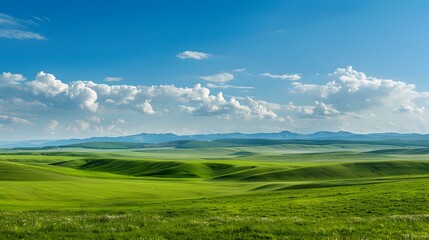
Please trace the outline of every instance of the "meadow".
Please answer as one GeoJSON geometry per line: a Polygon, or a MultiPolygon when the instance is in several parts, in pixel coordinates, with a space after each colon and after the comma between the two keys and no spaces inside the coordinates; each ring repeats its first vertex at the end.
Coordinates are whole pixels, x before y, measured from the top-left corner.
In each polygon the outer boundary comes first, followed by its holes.
{"type": "Polygon", "coordinates": [[[219,140],[210,142],[186,141],[159,147],[149,147],[127,143],[93,143],[45,149],[5,149],[0,151],[0,239],[429,239],[429,143],[422,141],[314,141],[219,140]]]}

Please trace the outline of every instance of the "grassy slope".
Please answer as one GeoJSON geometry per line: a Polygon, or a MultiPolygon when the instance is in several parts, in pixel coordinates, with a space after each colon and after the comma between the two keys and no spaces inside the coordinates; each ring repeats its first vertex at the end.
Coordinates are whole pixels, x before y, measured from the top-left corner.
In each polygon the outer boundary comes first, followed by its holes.
{"type": "Polygon", "coordinates": [[[321,237],[340,238],[418,238],[428,235],[427,221],[429,201],[429,163],[425,154],[414,155],[409,152],[414,146],[397,147],[384,153],[379,151],[393,146],[355,144],[337,145],[280,144],[267,146],[165,149],[96,151],[88,149],[78,149],[11,152],[0,155],[0,238],[11,238],[54,239],[71,237],[78,238],[165,238],[170,239],[187,237],[196,238],[273,238],[287,235],[293,238],[311,238],[316,234],[321,237]]]}
{"type": "Polygon", "coordinates": [[[56,173],[57,172],[50,171],[40,167],[30,166],[17,163],[5,162],[0,162],[0,181],[51,181],[64,180],[71,179],[66,176],[56,173]]]}
{"type": "Polygon", "coordinates": [[[369,185],[276,191],[268,191],[228,195],[223,197],[205,196],[201,198],[178,200],[165,199],[161,201],[142,204],[137,208],[127,210],[122,207],[116,210],[111,206],[105,206],[105,211],[100,207],[95,211],[63,211],[0,212],[0,237],[11,239],[62,239],[66,238],[105,239],[183,239],[273,239],[277,238],[302,239],[381,239],[425,239],[429,232],[427,225],[428,215],[427,208],[429,201],[427,194],[428,179],[416,179],[412,180],[396,181],[369,185]]]}

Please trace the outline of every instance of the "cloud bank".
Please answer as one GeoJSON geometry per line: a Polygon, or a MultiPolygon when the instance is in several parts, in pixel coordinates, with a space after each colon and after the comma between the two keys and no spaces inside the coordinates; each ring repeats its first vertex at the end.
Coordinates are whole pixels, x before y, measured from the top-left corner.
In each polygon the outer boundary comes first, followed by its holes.
{"type": "Polygon", "coordinates": [[[7,136],[7,132],[12,133],[44,130],[48,133],[60,133],[101,135],[123,134],[129,131],[149,131],[155,126],[165,131],[180,132],[184,128],[193,128],[197,132],[202,132],[209,127],[216,131],[268,131],[289,130],[301,132],[308,132],[322,130],[345,130],[359,132],[395,131],[399,132],[410,131],[423,132],[427,131],[428,118],[426,109],[429,102],[429,93],[417,91],[416,86],[400,81],[371,77],[350,67],[337,69],[329,75],[325,83],[319,84],[291,82],[289,89],[271,88],[273,92],[285,92],[284,101],[269,101],[251,96],[242,91],[240,96],[227,96],[221,91],[248,90],[257,93],[258,88],[243,87],[223,84],[234,79],[232,74],[226,73],[204,76],[201,79],[219,84],[209,84],[205,87],[199,83],[189,87],[177,87],[173,85],[134,85],[97,83],[92,81],[78,81],[64,82],[52,74],[41,71],[31,80],[18,73],[3,72],[0,76],[0,130],[7,136]],[[294,99],[288,102],[285,98],[294,99]]]}

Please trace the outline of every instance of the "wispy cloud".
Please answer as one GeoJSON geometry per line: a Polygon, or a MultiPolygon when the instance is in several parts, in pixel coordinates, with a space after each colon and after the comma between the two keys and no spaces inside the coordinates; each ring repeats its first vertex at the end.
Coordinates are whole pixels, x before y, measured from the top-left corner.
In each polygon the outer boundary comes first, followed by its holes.
{"type": "Polygon", "coordinates": [[[203,80],[212,82],[223,83],[230,81],[234,79],[234,75],[230,73],[218,73],[218,74],[203,76],[199,77],[203,80]]]}
{"type": "Polygon", "coordinates": [[[22,118],[16,117],[0,114],[0,124],[16,124],[25,125],[31,123],[27,120],[22,118]]]}
{"type": "Polygon", "coordinates": [[[228,85],[217,85],[209,83],[206,85],[208,88],[221,89],[236,89],[249,90],[254,89],[254,87],[248,86],[244,86],[228,85]]]}
{"type": "Polygon", "coordinates": [[[296,81],[301,79],[301,76],[297,74],[282,74],[282,75],[267,73],[262,73],[261,76],[269,77],[270,78],[286,80],[296,81]]]}
{"type": "Polygon", "coordinates": [[[104,80],[104,81],[109,82],[118,82],[123,80],[123,78],[121,77],[106,77],[104,80]]]}
{"type": "Polygon", "coordinates": [[[234,69],[231,71],[238,72],[243,72],[247,70],[244,68],[236,68],[238,69],[234,69]]]}
{"type": "Polygon", "coordinates": [[[24,20],[13,17],[9,15],[0,13],[0,38],[18,39],[22,40],[27,39],[46,40],[46,37],[38,33],[31,31],[27,30],[27,26],[31,25],[32,26],[38,26],[38,24],[31,20],[24,20]]]}
{"type": "Polygon", "coordinates": [[[19,30],[13,29],[0,29],[0,38],[21,39],[19,40],[27,39],[31,39],[44,40],[47,39],[43,36],[37,33],[26,31],[19,30]]]}
{"type": "Polygon", "coordinates": [[[187,51],[182,52],[177,55],[178,58],[183,59],[190,59],[201,60],[209,58],[212,55],[207,53],[202,52],[192,51],[187,50],[187,51]]]}

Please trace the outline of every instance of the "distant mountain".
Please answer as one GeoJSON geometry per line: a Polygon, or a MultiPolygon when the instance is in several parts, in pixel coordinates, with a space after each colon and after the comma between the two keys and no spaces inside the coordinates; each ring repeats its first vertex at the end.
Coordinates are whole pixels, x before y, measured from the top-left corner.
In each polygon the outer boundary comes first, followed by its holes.
{"type": "Polygon", "coordinates": [[[48,140],[16,141],[17,142],[6,141],[0,142],[0,148],[7,148],[25,147],[29,148],[34,147],[59,146],[62,146],[74,144],[97,142],[118,142],[141,143],[151,144],[171,142],[174,141],[187,141],[191,140],[198,141],[208,141],[224,139],[256,139],[279,140],[339,140],[362,141],[391,140],[429,140],[429,134],[422,134],[412,133],[408,134],[390,133],[353,134],[355,133],[341,131],[337,132],[322,131],[310,134],[302,134],[285,131],[275,133],[259,133],[247,134],[238,132],[234,133],[205,134],[189,135],[178,135],[171,133],[153,134],[155,133],[143,133],[134,135],[115,137],[95,137],[83,139],[48,140]]]}

